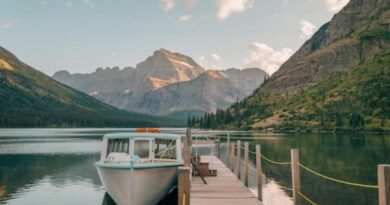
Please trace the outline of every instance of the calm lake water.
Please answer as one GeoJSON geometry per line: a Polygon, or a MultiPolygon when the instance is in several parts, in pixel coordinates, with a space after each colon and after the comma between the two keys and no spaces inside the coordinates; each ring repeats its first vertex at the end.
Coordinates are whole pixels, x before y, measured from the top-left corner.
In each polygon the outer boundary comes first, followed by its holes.
{"type": "MultiPolygon", "coordinates": [[[[0,129],[0,204],[24,205],[29,204],[86,204],[114,204],[106,194],[104,188],[101,184],[93,162],[100,160],[101,138],[104,133],[125,130],[113,129],[0,129]]],[[[338,135],[326,134],[322,135],[314,134],[262,135],[253,134],[254,136],[232,136],[236,139],[240,137],[242,141],[250,141],[252,151],[257,143],[262,145],[262,153],[270,159],[281,161],[289,161],[290,148],[299,148],[301,163],[323,174],[350,181],[371,184],[377,184],[377,164],[390,163],[390,136],[365,134],[361,135],[352,134],[338,135]]],[[[302,192],[319,204],[377,204],[377,190],[350,187],[325,180],[301,170],[302,192]]],[[[280,188],[280,185],[291,187],[291,174],[289,165],[273,165],[263,160],[264,173],[271,179],[264,189],[264,198],[268,205],[285,205],[291,203],[291,193],[280,188]]],[[[254,173],[250,169],[251,177],[250,183],[253,187],[255,183],[254,173]]],[[[224,154],[224,148],[220,151],[224,154]]],[[[168,200],[167,204],[173,203],[168,200]]]]}

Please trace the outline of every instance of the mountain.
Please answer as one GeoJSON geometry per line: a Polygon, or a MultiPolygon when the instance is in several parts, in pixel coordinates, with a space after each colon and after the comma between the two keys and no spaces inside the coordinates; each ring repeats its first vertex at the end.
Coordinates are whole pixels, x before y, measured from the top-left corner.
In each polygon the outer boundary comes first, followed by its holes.
{"type": "Polygon", "coordinates": [[[186,110],[198,110],[201,112],[207,111],[214,112],[219,108],[226,108],[239,99],[245,98],[245,94],[240,89],[236,88],[230,80],[226,78],[222,72],[208,70],[193,80],[172,84],[159,89],[150,91],[144,94],[140,100],[128,105],[128,107],[136,107],[142,112],[147,112],[165,114],[186,110]]]}
{"type": "Polygon", "coordinates": [[[135,71],[135,75],[138,80],[141,80],[149,77],[156,78],[172,83],[187,81],[192,79],[204,72],[204,68],[199,65],[191,58],[182,54],[178,53],[174,53],[164,49],[156,50],[153,55],[149,57],[144,61],[137,65],[135,71]]]}
{"type": "Polygon", "coordinates": [[[88,74],[71,74],[67,71],[60,71],[55,73],[52,77],[61,82],[88,94],[95,93],[98,100],[100,94],[105,95],[111,93],[119,93],[123,92],[128,93],[132,92],[136,93],[145,86],[152,86],[151,89],[159,88],[160,86],[190,80],[196,77],[205,71],[202,67],[195,62],[192,58],[178,53],[174,53],[164,49],[160,49],[155,52],[145,60],[137,65],[136,68],[126,67],[121,71],[118,67],[108,68],[98,68],[95,72],[88,74]]]}
{"type": "Polygon", "coordinates": [[[246,68],[242,70],[240,70],[235,68],[231,68],[221,72],[226,75],[224,76],[232,82],[232,84],[243,92],[248,96],[249,95],[265,81],[269,76],[266,72],[258,68],[246,68]]]}
{"type": "Polygon", "coordinates": [[[89,126],[100,127],[105,126],[109,127],[116,126],[124,127],[125,126],[158,126],[160,121],[164,121],[164,119],[159,119],[150,116],[123,111],[101,102],[90,96],[71,88],[56,81],[19,60],[17,57],[5,49],[0,46],[0,127],[82,127],[89,126]]]}
{"type": "Polygon", "coordinates": [[[267,85],[262,86],[259,93],[292,95],[310,86],[333,77],[341,73],[349,71],[357,66],[390,49],[390,44],[386,41],[388,29],[389,16],[388,12],[389,6],[389,0],[353,0],[346,5],[344,9],[334,16],[332,20],[324,25],[286,62],[281,67],[271,78],[267,85]]]}
{"type": "Polygon", "coordinates": [[[390,0],[351,0],[340,12],[333,17],[331,21],[322,26],[294,55],[283,64],[280,69],[255,91],[252,95],[240,102],[235,104],[224,112],[222,116],[233,116],[226,121],[219,119],[220,117],[211,116],[214,120],[214,127],[222,126],[221,122],[230,127],[239,127],[243,129],[273,127],[279,129],[286,129],[291,130],[300,129],[343,130],[367,129],[372,130],[385,130],[390,128],[389,116],[390,94],[389,86],[390,64],[389,58],[390,48],[390,0]]]}
{"type": "Polygon", "coordinates": [[[225,108],[240,99],[248,95],[264,81],[268,76],[265,72],[257,68],[250,68],[241,70],[233,68],[223,71],[207,71],[198,64],[191,58],[182,54],[172,52],[165,49],[161,49],[154,52],[153,55],[137,65],[136,68],[127,67],[121,70],[117,67],[104,69],[100,68],[94,72],[89,74],[71,74],[65,70],[54,73],[53,78],[61,82],[88,94],[113,106],[126,110],[158,115],[185,116],[186,118],[186,113],[197,114],[205,112],[213,112],[219,108],[225,108]],[[206,85],[200,85],[202,81],[206,85]]]}

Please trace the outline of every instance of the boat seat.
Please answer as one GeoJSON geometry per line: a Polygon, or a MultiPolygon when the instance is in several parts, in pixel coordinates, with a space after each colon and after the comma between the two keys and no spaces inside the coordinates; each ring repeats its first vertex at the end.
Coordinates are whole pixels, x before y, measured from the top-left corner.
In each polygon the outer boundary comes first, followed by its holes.
{"type": "Polygon", "coordinates": [[[105,162],[112,163],[128,163],[131,159],[130,155],[126,154],[128,153],[116,152],[111,152],[107,157],[105,161],[105,162]]]}

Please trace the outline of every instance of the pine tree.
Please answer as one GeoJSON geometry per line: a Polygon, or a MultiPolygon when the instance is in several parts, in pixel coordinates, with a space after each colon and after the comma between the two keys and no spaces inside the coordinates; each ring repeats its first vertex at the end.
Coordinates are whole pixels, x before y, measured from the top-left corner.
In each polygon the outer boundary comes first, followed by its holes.
{"type": "Polygon", "coordinates": [[[189,114],[187,117],[187,127],[191,127],[190,116],[189,114]]]}

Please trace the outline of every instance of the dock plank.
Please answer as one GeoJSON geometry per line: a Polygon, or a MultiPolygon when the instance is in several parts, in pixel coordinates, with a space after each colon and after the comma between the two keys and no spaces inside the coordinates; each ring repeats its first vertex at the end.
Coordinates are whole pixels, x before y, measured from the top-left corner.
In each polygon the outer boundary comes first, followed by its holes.
{"type": "Polygon", "coordinates": [[[217,169],[217,177],[205,177],[208,184],[204,184],[199,177],[193,177],[191,183],[191,187],[190,204],[193,205],[221,205],[219,204],[230,205],[242,204],[249,205],[263,205],[257,198],[246,186],[232,173],[230,169],[225,166],[221,160],[214,156],[201,156],[201,162],[210,162],[210,169],[217,169]]]}

